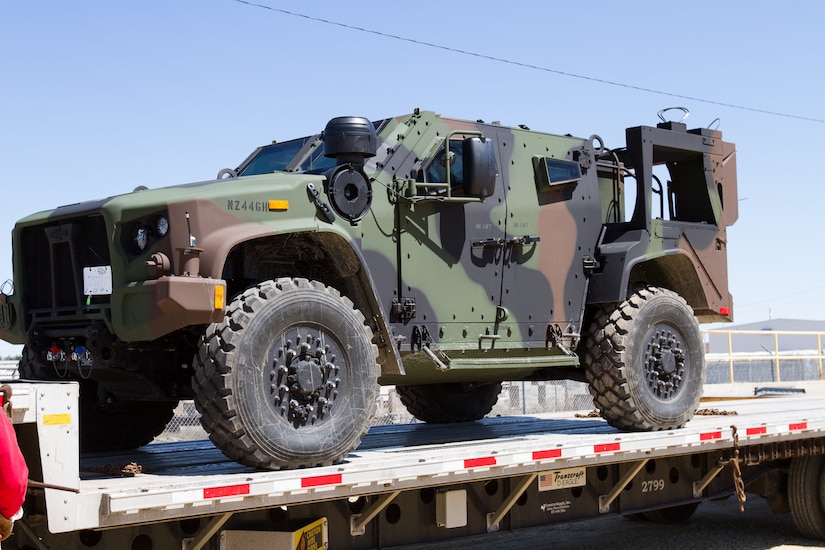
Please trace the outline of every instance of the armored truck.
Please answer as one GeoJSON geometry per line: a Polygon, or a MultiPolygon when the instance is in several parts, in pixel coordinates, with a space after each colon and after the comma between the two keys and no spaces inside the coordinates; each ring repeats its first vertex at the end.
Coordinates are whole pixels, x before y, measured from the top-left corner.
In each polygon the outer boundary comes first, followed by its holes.
{"type": "Polygon", "coordinates": [[[21,378],[80,382],[80,446],[86,450],[127,450],[147,443],[162,431],[179,399],[194,399],[210,439],[227,457],[252,467],[276,469],[329,465],[345,458],[369,428],[381,385],[394,385],[408,411],[426,423],[474,422],[492,411],[503,381],[567,379],[587,381],[600,415],[621,430],[667,430],[684,426],[697,408],[704,381],[704,349],[698,322],[732,320],[732,298],[728,290],[726,229],[738,219],[735,149],[715,128],[688,129],[682,120],[627,128],[625,146],[609,149],[598,135],[583,138],[455,119],[416,109],[412,114],[377,120],[353,116],[333,117],[320,134],[261,146],[236,168],[222,170],[214,180],[158,189],[140,188],[126,194],[61,207],[20,219],[13,231],[14,284],[0,295],[0,338],[25,346],[19,368],[21,378]]]}

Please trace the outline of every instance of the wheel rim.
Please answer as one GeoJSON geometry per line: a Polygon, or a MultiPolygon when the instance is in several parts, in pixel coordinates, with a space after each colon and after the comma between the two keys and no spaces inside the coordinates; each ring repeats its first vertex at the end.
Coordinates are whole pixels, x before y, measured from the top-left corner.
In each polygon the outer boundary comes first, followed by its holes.
{"type": "Polygon", "coordinates": [[[341,341],[316,326],[302,325],[283,331],[275,340],[278,344],[271,354],[267,376],[270,396],[269,402],[275,414],[286,419],[296,427],[317,425],[329,419],[335,402],[345,384],[346,370],[340,368],[345,355],[341,341]]]}
{"type": "Polygon", "coordinates": [[[687,346],[681,334],[668,324],[660,323],[652,327],[648,333],[646,348],[644,358],[644,370],[647,387],[651,394],[661,400],[665,401],[674,399],[684,386],[685,374],[687,362],[686,350],[687,346]]]}

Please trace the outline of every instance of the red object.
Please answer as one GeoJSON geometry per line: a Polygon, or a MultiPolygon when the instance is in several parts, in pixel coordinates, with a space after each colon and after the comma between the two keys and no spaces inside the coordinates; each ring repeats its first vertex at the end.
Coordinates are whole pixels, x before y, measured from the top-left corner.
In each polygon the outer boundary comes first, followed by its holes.
{"type": "Polygon", "coordinates": [[[11,518],[19,511],[25,498],[27,487],[28,469],[19,447],[14,429],[8,417],[0,409],[0,513],[7,518],[11,518]]]}
{"type": "Polygon", "coordinates": [[[203,489],[203,497],[204,499],[229,497],[249,494],[250,490],[250,484],[241,484],[241,485],[206,488],[203,489]]]}
{"type": "Polygon", "coordinates": [[[342,483],[342,474],[329,474],[331,475],[326,475],[303,478],[301,480],[301,487],[304,488],[317,487],[325,485],[333,485],[342,483]]]}
{"type": "Polygon", "coordinates": [[[539,460],[553,458],[560,458],[562,453],[561,449],[549,449],[551,450],[533,451],[532,456],[533,460],[539,460]]]}
{"type": "Polygon", "coordinates": [[[496,457],[479,457],[481,458],[468,459],[464,460],[464,468],[476,468],[489,466],[493,466],[497,464],[496,457]]]}

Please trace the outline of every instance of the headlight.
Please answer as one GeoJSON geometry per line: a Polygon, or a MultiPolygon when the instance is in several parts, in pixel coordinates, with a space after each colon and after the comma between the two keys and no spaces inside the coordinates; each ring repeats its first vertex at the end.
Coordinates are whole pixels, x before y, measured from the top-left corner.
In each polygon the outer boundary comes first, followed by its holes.
{"type": "Polygon", "coordinates": [[[133,239],[139,251],[145,250],[148,244],[149,231],[144,225],[138,224],[135,228],[133,236],[133,239]]]}
{"type": "Polygon", "coordinates": [[[157,219],[156,224],[156,232],[159,237],[164,237],[168,233],[169,227],[169,220],[165,217],[162,216],[157,219]]]}

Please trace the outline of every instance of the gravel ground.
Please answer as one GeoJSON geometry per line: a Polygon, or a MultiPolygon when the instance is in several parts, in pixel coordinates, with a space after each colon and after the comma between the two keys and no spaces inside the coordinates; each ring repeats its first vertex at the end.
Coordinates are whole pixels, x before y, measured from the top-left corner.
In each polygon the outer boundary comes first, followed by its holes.
{"type": "Polygon", "coordinates": [[[659,524],[641,520],[632,520],[614,515],[602,518],[555,526],[540,527],[514,532],[505,532],[432,544],[407,546],[406,549],[427,550],[465,549],[479,550],[491,548],[498,550],[550,549],[555,550],[605,550],[655,548],[661,550],[783,550],[817,548],[825,548],[825,541],[808,539],[799,534],[790,514],[778,515],[772,513],[763,498],[749,494],[744,513],[740,512],[735,499],[702,503],[689,522],[682,524],[659,524]]]}

